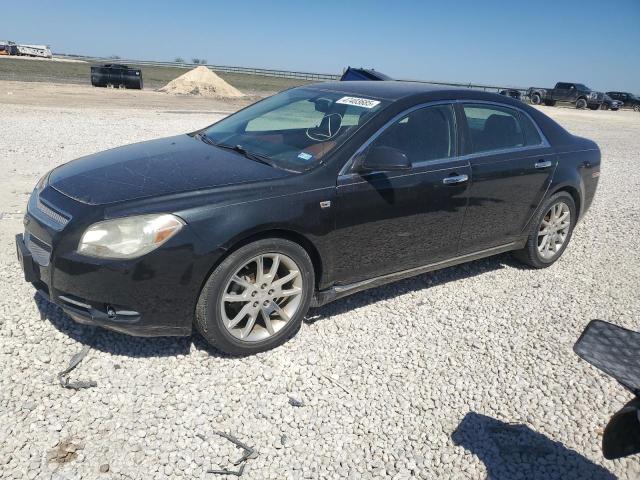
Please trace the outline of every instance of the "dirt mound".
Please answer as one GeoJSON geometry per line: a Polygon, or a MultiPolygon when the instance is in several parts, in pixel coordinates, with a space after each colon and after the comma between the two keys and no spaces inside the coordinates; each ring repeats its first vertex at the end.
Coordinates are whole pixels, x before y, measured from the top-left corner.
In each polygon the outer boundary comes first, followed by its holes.
{"type": "Polygon", "coordinates": [[[199,66],[173,80],[159,90],[163,92],[176,94],[205,96],[212,97],[235,98],[244,96],[244,94],[234,87],[229,84],[205,66],[199,66]]]}

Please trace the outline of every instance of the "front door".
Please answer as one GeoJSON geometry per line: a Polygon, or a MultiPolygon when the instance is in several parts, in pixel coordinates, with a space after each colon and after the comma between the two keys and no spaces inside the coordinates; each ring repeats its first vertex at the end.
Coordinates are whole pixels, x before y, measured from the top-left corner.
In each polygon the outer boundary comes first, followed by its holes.
{"type": "Polygon", "coordinates": [[[460,242],[462,254],[507,244],[519,237],[541,201],[551,181],[557,160],[551,148],[528,115],[519,110],[490,104],[467,104],[462,107],[467,126],[467,144],[473,180],[468,192],[469,200],[460,242]]]}
{"type": "Polygon", "coordinates": [[[400,150],[407,155],[413,167],[408,171],[348,172],[340,176],[337,182],[334,275],[338,283],[349,283],[428,264],[455,255],[467,200],[467,190],[471,174],[469,163],[457,157],[457,140],[454,110],[449,103],[418,108],[398,117],[391,125],[376,134],[362,155],[376,147],[383,146],[400,150]]]}

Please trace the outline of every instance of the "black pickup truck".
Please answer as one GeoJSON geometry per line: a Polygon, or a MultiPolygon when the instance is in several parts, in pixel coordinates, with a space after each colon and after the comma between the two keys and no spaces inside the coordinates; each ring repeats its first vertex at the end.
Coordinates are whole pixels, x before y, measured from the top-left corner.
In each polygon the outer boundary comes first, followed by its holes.
{"type": "Polygon", "coordinates": [[[533,104],[538,105],[543,103],[548,106],[552,106],[559,102],[574,104],[576,108],[581,109],[588,108],[592,110],[598,110],[604,99],[604,94],[601,92],[596,92],[582,84],[576,83],[558,82],[554,89],[549,89],[533,87],[527,90],[527,95],[533,104]]]}

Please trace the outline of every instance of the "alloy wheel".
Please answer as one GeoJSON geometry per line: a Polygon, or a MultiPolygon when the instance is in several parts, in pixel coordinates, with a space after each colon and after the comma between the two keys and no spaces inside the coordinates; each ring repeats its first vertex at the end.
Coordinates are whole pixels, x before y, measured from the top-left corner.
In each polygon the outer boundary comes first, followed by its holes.
{"type": "Polygon", "coordinates": [[[568,205],[563,202],[559,202],[552,205],[541,221],[538,233],[538,242],[537,246],[540,256],[546,260],[550,260],[554,258],[562,248],[566,241],[570,230],[571,222],[571,213],[568,205]]]}
{"type": "Polygon", "coordinates": [[[255,342],[262,341],[277,334],[297,313],[303,298],[303,284],[299,266],[289,257],[280,253],[268,253],[254,257],[243,265],[232,275],[225,288],[221,300],[222,320],[227,330],[237,339],[247,342],[255,342]]]}

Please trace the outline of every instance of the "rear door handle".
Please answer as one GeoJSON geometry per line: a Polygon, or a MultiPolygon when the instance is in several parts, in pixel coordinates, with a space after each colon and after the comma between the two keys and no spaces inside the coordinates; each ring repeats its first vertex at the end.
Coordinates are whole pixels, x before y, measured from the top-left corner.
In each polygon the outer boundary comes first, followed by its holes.
{"type": "Polygon", "coordinates": [[[461,175],[457,175],[445,177],[443,180],[443,184],[448,185],[458,184],[462,183],[467,182],[469,178],[467,174],[463,174],[461,175]]]}
{"type": "Polygon", "coordinates": [[[552,166],[552,162],[547,160],[545,161],[541,160],[535,163],[535,168],[538,169],[544,169],[552,166]]]}

